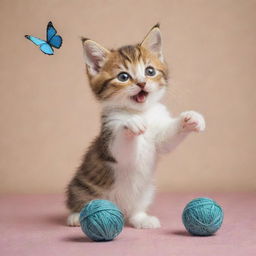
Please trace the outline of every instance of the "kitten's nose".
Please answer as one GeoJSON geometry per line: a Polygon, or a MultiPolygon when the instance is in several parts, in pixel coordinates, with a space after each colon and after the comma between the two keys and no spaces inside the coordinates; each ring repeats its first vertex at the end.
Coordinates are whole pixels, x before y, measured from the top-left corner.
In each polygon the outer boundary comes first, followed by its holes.
{"type": "Polygon", "coordinates": [[[147,82],[138,82],[137,85],[142,89],[145,87],[146,83],[147,82]]]}

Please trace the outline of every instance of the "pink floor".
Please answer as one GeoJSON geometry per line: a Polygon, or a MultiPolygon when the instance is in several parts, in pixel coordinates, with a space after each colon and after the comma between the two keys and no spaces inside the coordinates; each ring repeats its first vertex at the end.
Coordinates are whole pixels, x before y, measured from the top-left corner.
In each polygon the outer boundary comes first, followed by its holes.
{"type": "Polygon", "coordinates": [[[64,198],[58,195],[30,196],[4,196],[0,197],[0,254],[2,256],[58,256],[63,256],[67,255],[78,256],[101,256],[114,255],[123,256],[134,256],[138,255],[147,256],[167,255],[174,256],[199,256],[203,255],[224,256],[233,256],[240,255],[247,256],[256,255],[256,193],[226,194],[205,194],[162,194],[157,197],[151,212],[160,218],[162,225],[162,229],[150,230],[138,230],[128,227],[124,228],[123,232],[113,242],[100,242],[102,243],[91,242],[82,232],[79,227],[73,228],[65,226],[66,211],[63,204],[64,198]],[[188,235],[185,231],[181,219],[181,215],[183,208],[187,202],[194,198],[200,196],[207,196],[213,198],[223,207],[225,216],[223,225],[216,235],[209,237],[196,237],[188,235]]]}

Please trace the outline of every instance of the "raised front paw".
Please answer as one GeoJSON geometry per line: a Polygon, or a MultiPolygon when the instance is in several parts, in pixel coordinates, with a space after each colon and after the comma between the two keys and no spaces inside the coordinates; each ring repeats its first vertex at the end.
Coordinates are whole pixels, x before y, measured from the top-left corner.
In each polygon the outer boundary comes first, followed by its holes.
{"type": "Polygon", "coordinates": [[[126,130],[127,135],[129,135],[133,136],[133,135],[137,136],[144,133],[146,131],[146,127],[145,120],[139,116],[137,115],[136,115],[129,119],[128,119],[124,127],[126,130]]]}
{"type": "Polygon", "coordinates": [[[184,131],[193,131],[200,132],[205,130],[205,121],[203,116],[199,113],[195,111],[185,111],[187,112],[182,112],[180,116],[181,118],[181,130],[184,131]]]}

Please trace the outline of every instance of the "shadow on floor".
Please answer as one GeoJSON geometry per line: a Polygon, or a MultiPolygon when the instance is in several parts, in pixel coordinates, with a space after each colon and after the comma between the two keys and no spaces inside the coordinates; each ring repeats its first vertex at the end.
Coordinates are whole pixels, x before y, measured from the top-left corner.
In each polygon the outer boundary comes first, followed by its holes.
{"type": "MultiPolygon", "coordinates": [[[[174,235],[186,237],[196,237],[194,238],[199,237],[206,237],[206,238],[210,236],[202,236],[193,235],[189,234],[186,230],[170,230],[165,232],[167,233],[165,234],[174,235]]],[[[215,236],[215,234],[211,235],[211,236],[215,236]]]]}
{"type": "Polygon", "coordinates": [[[180,236],[191,237],[191,236],[187,231],[183,230],[171,230],[166,232],[168,233],[168,234],[180,236]]]}
{"type": "Polygon", "coordinates": [[[62,239],[63,241],[68,242],[75,242],[79,243],[82,242],[80,243],[89,242],[91,243],[93,241],[88,238],[89,237],[83,236],[73,236],[71,237],[66,237],[62,239]]]}

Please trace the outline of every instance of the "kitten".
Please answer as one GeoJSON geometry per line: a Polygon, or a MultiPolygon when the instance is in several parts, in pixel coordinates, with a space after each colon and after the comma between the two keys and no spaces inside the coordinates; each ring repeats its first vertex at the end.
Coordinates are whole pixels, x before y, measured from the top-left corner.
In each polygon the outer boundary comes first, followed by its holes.
{"type": "Polygon", "coordinates": [[[69,226],[79,226],[79,212],[84,205],[91,200],[96,198],[107,199],[117,204],[124,214],[128,223],[136,228],[159,228],[160,224],[158,218],[147,214],[147,210],[153,199],[155,187],[153,177],[158,155],[172,150],[192,131],[203,131],[205,127],[205,122],[202,115],[194,111],[183,112],[177,118],[171,117],[165,106],[159,102],[166,92],[168,77],[168,71],[162,53],[162,43],[159,25],[155,25],[141,43],[133,46],[125,46],[118,49],[109,51],[97,43],[91,40],[83,39],[85,61],[91,89],[102,105],[101,126],[101,133],[94,141],[87,152],[81,165],[69,185],[67,191],[67,206],[71,212],[67,220],[69,226]]]}

